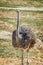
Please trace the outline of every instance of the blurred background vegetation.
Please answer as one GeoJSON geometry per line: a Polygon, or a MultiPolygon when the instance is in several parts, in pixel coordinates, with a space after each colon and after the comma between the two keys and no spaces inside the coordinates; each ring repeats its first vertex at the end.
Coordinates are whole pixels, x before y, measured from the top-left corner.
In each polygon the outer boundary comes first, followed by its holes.
{"type": "Polygon", "coordinates": [[[0,6],[4,6],[8,7],[6,6],[11,7],[16,7],[20,6],[18,7],[23,6],[28,6],[26,7],[30,6],[29,7],[33,6],[38,7],[43,7],[43,0],[0,0],[0,6]]]}

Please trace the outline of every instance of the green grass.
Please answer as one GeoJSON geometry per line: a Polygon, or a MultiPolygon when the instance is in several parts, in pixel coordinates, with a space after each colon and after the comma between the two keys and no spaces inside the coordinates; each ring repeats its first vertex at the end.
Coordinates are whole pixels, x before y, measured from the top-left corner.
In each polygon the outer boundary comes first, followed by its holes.
{"type": "Polygon", "coordinates": [[[21,55],[21,51],[20,50],[16,50],[12,45],[12,41],[10,40],[5,39],[7,40],[4,39],[0,39],[0,57],[20,57],[21,55]]]}
{"type": "Polygon", "coordinates": [[[43,26],[43,18],[40,18],[36,19],[38,18],[34,19],[28,19],[30,18],[26,19],[25,18],[21,19],[22,24],[23,22],[29,24],[37,27],[37,28],[42,30],[43,28],[43,27],[41,28],[39,27],[43,26]]]}
{"type": "Polygon", "coordinates": [[[12,5],[7,2],[0,2],[0,7],[15,7],[17,6],[12,5]]]}
{"type": "Polygon", "coordinates": [[[14,24],[14,21],[16,21],[16,18],[5,18],[1,17],[0,20],[0,21],[7,22],[11,24],[14,24]]]}
{"type": "Polygon", "coordinates": [[[38,53],[40,53],[36,50],[32,50],[30,53],[30,57],[33,56],[38,57],[38,53]]]}
{"type": "MultiPolygon", "coordinates": [[[[28,18],[21,18],[21,24],[24,23],[26,23],[37,27],[38,30],[39,28],[42,32],[43,28],[43,18],[34,18],[36,19],[28,18]]],[[[10,24],[11,24],[16,27],[17,20],[12,18],[0,18],[0,21],[3,21],[5,23],[6,22],[10,24]],[[15,21],[16,21],[16,22],[15,23],[15,21]]],[[[2,29],[1,26],[0,29],[2,29]]]]}
{"type": "Polygon", "coordinates": [[[7,7],[13,7],[26,6],[32,6],[39,7],[43,6],[43,0],[22,0],[24,1],[20,0],[22,1],[17,1],[17,2],[13,0],[9,1],[10,0],[6,1],[0,1],[0,7],[4,7],[2,6],[7,7]],[[14,2],[16,3],[13,3],[14,2]]]}
{"type": "Polygon", "coordinates": [[[1,30],[2,30],[11,31],[9,32],[13,31],[11,27],[9,26],[13,26],[13,28],[15,28],[17,23],[17,22],[16,18],[2,18],[4,17],[0,18],[0,23],[2,22],[3,24],[0,24],[0,29],[1,30]],[[4,24],[5,23],[7,24],[7,26],[4,24]],[[15,23],[15,21],[16,21],[16,22],[15,23]],[[2,25],[3,25],[3,26],[2,27],[2,25]],[[10,28],[11,28],[11,29],[10,30],[10,28]]]}

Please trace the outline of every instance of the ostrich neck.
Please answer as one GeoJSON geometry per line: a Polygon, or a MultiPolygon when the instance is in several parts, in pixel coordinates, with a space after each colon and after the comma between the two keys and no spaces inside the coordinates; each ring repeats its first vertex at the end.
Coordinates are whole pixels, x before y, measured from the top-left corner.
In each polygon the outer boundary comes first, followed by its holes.
{"type": "Polygon", "coordinates": [[[16,12],[18,13],[17,18],[17,38],[19,36],[19,32],[20,24],[20,11],[16,12]]]}

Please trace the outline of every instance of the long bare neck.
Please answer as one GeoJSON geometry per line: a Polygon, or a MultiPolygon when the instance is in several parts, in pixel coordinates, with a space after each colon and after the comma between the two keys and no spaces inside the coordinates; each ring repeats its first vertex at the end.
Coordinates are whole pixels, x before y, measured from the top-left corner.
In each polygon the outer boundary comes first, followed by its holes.
{"type": "Polygon", "coordinates": [[[19,36],[19,32],[20,24],[20,11],[17,11],[18,15],[17,13],[17,38],[19,36]]]}

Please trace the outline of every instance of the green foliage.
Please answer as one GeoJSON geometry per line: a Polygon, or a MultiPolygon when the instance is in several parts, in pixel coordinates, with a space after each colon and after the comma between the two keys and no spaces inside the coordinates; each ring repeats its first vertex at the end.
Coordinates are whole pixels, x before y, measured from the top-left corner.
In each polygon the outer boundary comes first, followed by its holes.
{"type": "Polygon", "coordinates": [[[15,0],[10,0],[2,1],[0,0],[0,6],[3,7],[3,6],[6,7],[12,7],[25,6],[32,6],[39,7],[43,6],[43,0],[20,0],[16,2],[15,0]]]}

